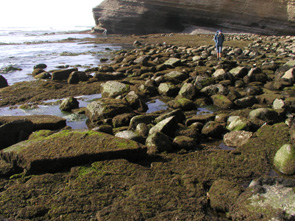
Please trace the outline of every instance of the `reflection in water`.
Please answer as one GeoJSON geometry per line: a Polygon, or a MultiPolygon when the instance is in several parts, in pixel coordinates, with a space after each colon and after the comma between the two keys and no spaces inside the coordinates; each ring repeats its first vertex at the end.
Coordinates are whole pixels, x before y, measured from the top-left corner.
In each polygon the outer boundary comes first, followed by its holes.
{"type": "MultiPolygon", "coordinates": [[[[72,127],[74,129],[87,129],[86,121],[87,117],[83,114],[72,113],[68,112],[62,112],[59,108],[59,101],[64,100],[62,99],[60,100],[49,100],[42,102],[46,105],[39,105],[38,108],[30,109],[20,109],[17,107],[13,108],[9,107],[0,108],[0,116],[17,116],[38,115],[52,115],[62,117],[66,119],[67,125],[68,126],[72,127]]],[[[76,99],[78,99],[79,103],[79,107],[85,107],[91,102],[95,99],[101,98],[101,94],[95,94],[93,95],[77,96],[76,99]]]]}
{"type": "Polygon", "coordinates": [[[162,110],[167,110],[168,107],[167,104],[166,104],[162,101],[158,99],[151,101],[147,103],[148,109],[149,110],[145,113],[151,113],[162,110]]]}

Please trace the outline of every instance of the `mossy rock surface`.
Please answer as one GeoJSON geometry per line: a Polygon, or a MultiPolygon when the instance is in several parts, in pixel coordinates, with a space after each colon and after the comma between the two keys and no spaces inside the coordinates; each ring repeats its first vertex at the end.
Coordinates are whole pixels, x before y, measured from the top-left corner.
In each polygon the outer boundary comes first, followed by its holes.
{"type": "Polygon", "coordinates": [[[138,143],[132,141],[119,138],[103,133],[91,131],[69,131],[65,130],[44,138],[40,137],[36,139],[26,141],[16,144],[5,149],[0,154],[2,159],[6,160],[8,162],[14,163],[19,167],[23,168],[32,173],[41,172],[61,171],[72,166],[90,163],[96,160],[101,160],[121,158],[133,159],[144,156],[146,152],[146,148],[138,143]]]}

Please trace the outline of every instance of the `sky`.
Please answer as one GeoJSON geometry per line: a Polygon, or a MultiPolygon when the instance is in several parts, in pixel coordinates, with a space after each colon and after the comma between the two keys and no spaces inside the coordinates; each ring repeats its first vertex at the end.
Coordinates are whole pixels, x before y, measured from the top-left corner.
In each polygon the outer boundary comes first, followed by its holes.
{"type": "Polygon", "coordinates": [[[58,0],[2,0],[3,3],[0,4],[0,27],[44,27],[67,26],[94,26],[95,22],[93,18],[92,8],[100,4],[103,0],[58,0]]]}

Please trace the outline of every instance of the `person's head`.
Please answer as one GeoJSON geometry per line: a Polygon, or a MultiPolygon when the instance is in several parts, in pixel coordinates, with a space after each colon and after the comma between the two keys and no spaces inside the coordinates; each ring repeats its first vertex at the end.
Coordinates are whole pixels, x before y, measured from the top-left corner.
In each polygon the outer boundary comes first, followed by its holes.
{"type": "Polygon", "coordinates": [[[222,30],[219,30],[217,31],[219,35],[222,34],[222,30]]]}

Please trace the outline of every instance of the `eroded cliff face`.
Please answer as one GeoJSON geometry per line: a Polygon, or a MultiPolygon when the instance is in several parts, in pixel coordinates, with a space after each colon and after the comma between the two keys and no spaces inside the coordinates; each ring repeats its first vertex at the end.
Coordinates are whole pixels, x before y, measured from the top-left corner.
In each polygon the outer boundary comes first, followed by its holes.
{"type": "Polygon", "coordinates": [[[180,32],[191,26],[199,26],[229,29],[235,31],[241,31],[268,34],[295,34],[295,0],[104,0],[101,4],[93,9],[94,18],[98,27],[102,27],[107,29],[109,33],[134,34],[162,33],[167,32],[180,32]]]}

